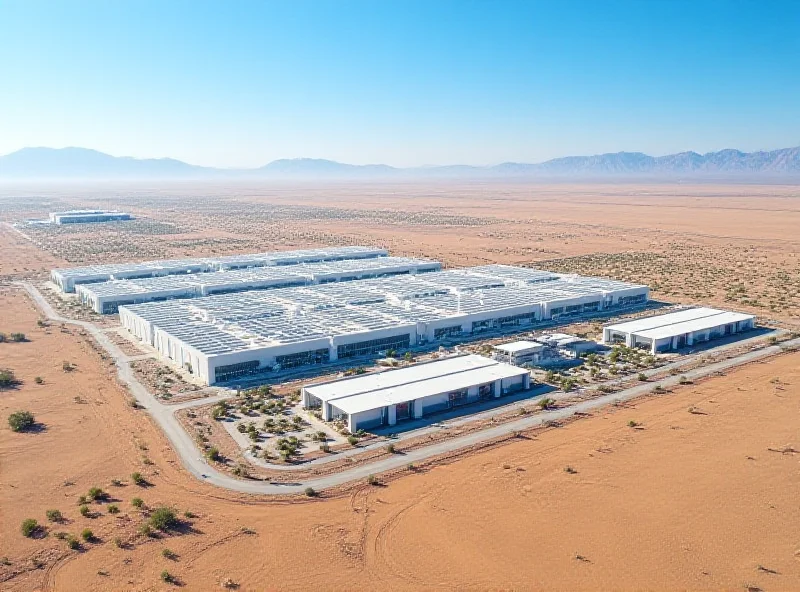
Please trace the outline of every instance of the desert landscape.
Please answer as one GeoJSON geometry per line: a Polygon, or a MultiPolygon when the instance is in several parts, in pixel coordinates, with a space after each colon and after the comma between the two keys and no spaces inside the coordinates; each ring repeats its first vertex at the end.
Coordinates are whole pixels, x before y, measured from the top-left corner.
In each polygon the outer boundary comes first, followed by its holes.
{"type": "Polygon", "coordinates": [[[0,333],[24,333],[24,341],[0,343],[0,368],[12,370],[16,382],[0,391],[2,416],[24,409],[34,413],[37,429],[23,434],[0,428],[1,583],[8,590],[210,589],[275,590],[337,589],[714,590],[793,590],[800,587],[800,512],[794,499],[799,482],[800,354],[788,352],[658,394],[603,408],[564,424],[525,431],[509,440],[394,473],[375,485],[359,481],[317,497],[291,496],[272,498],[233,493],[202,483],[187,472],[159,429],[116,380],[111,361],[90,335],[75,326],[49,322],[16,281],[41,282],[53,267],[115,261],[273,250],[329,245],[375,244],[395,254],[437,258],[450,267],[498,262],[648,283],[656,300],[732,307],[792,332],[800,322],[800,205],[795,185],[418,183],[386,184],[241,184],[96,186],[1,190],[0,333]],[[135,213],[136,223],[72,228],[14,227],[12,223],[75,207],[111,207],[135,213]],[[163,508],[174,508],[176,525],[164,534],[150,526],[163,508]],[[19,533],[25,519],[38,521],[33,538],[19,533]]]}

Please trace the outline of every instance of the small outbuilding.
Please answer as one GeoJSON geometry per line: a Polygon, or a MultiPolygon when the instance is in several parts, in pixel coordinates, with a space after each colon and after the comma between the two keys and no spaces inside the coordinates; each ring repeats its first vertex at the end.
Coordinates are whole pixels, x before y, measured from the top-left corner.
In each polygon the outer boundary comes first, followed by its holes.
{"type": "Polygon", "coordinates": [[[493,348],[493,355],[496,360],[516,365],[522,365],[528,363],[537,363],[540,359],[543,353],[545,346],[540,343],[522,340],[498,345],[493,348]]]}

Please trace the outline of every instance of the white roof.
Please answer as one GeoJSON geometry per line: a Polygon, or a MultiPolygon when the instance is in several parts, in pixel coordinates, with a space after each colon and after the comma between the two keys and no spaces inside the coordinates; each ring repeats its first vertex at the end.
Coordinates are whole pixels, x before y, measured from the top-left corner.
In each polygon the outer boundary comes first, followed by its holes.
{"type": "Polygon", "coordinates": [[[523,340],[494,346],[494,349],[502,351],[511,354],[524,352],[532,350],[540,350],[544,348],[542,344],[530,341],[523,340]]]}
{"type": "Polygon", "coordinates": [[[715,315],[725,312],[717,309],[702,307],[698,307],[634,320],[617,324],[607,325],[605,328],[620,332],[641,334],[641,332],[669,325],[672,325],[715,315]]]}
{"type": "Polygon", "coordinates": [[[634,333],[638,336],[650,339],[661,339],[678,335],[706,330],[732,323],[753,319],[755,315],[750,315],[733,312],[720,311],[719,314],[713,315],[655,328],[645,331],[638,331],[634,333]]]}
{"type": "Polygon", "coordinates": [[[330,400],[329,403],[348,414],[353,414],[444,393],[450,392],[517,376],[524,376],[529,371],[506,364],[496,362],[490,365],[461,372],[398,385],[383,389],[367,392],[330,400]]]}
{"type": "Polygon", "coordinates": [[[340,398],[384,389],[404,384],[411,384],[437,377],[446,376],[479,368],[496,365],[496,361],[477,355],[464,355],[416,365],[404,368],[383,371],[347,379],[314,385],[306,386],[305,391],[323,401],[329,401],[340,398]]]}

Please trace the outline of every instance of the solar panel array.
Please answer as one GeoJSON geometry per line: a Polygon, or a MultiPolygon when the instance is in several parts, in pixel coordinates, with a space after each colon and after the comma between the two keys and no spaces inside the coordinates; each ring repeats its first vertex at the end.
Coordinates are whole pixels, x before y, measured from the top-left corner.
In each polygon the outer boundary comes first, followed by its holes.
{"type": "Polygon", "coordinates": [[[608,292],[644,287],[600,278],[565,276],[538,270],[495,265],[410,276],[370,279],[342,284],[328,284],[236,293],[185,300],[146,303],[122,307],[121,312],[134,315],[208,355],[331,337],[433,322],[485,312],[519,311],[521,307],[593,295],[600,299],[608,292]]]}

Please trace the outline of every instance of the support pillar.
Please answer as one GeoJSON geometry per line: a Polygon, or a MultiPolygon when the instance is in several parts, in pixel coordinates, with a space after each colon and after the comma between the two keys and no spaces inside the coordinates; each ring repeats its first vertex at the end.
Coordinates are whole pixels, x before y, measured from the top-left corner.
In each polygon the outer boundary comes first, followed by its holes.
{"type": "Polygon", "coordinates": [[[498,398],[501,396],[502,392],[502,381],[503,380],[499,379],[495,381],[494,386],[494,398],[498,398]]]}
{"type": "Polygon", "coordinates": [[[397,424],[396,415],[396,405],[389,405],[388,408],[388,415],[387,420],[389,426],[393,426],[397,424]]]}

